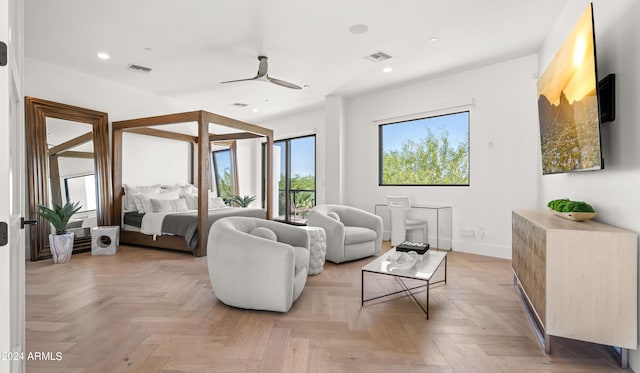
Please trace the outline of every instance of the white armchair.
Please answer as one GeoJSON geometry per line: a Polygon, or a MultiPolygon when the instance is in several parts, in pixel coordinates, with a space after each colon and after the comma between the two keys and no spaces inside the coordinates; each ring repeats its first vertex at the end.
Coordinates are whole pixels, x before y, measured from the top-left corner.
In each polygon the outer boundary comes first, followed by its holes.
{"type": "Polygon", "coordinates": [[[217,221],[212,225],[208,238],[207,257],[210,280],[216,296],[222,303],[239,308],[285,312],[290,309],[293,303],[301,294],[306,282],[309,262],[309,237],[307,231],[302,228],[257,218],[245,217],[227,217],[217,221]]]}
{"type": "Polygon", "coordinates": [[[383,221],[379,216],[357,208],[341,205],[319,205],[310,210],[307,225],[321,227],[325,230],[327,247],[326,260],[336,263],[354,260],[378,254],[381,248],[383,228],[383,221]]]}

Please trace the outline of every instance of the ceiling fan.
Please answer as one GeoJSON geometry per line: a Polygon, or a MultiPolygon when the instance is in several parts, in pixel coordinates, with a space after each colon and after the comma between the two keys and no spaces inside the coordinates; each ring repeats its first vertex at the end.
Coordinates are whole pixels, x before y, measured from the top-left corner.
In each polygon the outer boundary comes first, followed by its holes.
{"type": "Polygon", "coordinates": [[[246,81],[264,81],[268,82],[288,88],[295,89],[302,89],[301,87],[295,84],[289,82],[274,78],[270,77],[267,73],[268,67],[268,57],[264,56],[258,56],[259,66],[258,71],[255,77],[251,78],[235,80],[221,82],[221,84],[237,82],[246,81]]]}

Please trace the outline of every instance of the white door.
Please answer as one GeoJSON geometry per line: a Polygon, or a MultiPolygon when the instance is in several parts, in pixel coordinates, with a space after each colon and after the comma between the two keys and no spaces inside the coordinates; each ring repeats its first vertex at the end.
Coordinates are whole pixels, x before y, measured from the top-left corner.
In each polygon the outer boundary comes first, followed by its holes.
{"type": "Polygon", "coordinates": [[[24,215],[25,206],[24,145],[24,119],[22,97],[22,68],[23,54],[22,27],[23,9],[22,0],[0,0],[0,42],[7,45],[7,63],[0,67],[0,295],[0,354],[4,354],[0,360],[0,372],[24,372],[25,361],[21,359],[25,350],[24,281],[25,247],[24,232],[21,228],[21,219],[24,215]],[[6,231],[7,241],[2,237],[6,231]],[[2,223],[6,223],[5,230],[2,223]]]}

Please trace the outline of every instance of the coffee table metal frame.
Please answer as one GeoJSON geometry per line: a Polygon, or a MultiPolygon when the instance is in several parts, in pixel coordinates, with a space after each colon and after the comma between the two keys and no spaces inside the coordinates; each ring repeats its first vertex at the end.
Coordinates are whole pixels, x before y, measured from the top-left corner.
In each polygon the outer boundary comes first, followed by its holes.
{"type": "MultiPolygon", "coordinates": [[[[435,261],[433,265],[433,271],[420,277],[411,274],[413,267],[405,270],[400,269],[393,271],[386,269],[382,270],[366,269],[376,262],[384,262],[390,255],[394,255],[396,249],[392,249],[368,264],[361,269],[361,305],[364,306],[364,303],[404,292],[411,296],[415,302],[422,310],[425,314],[428,321],[429,317],[429,305],[430,285],[434,285],[440,283],[446,283],[447,279],[447,257],[446,252],[433,252],[429,251],[423,256],[422,261],[435,261]],[[397,291],[366,299],[364,299],[364,276],[365,272],[392,276],[396,278],[404,289],[397,291]],[[417,299],[411,290],[426,288],[426,303],[424,307],[417,299]],[[439,281],[431,282],[432,277],[440,267],[444,260],[444,279],[439,281]],[[426,282],[426,284],[409,288],[406,283],[402,280],[403,278],[422,281],[426,282]]],[[[422,265],[419,260],[415,265],[422,265]]]]}

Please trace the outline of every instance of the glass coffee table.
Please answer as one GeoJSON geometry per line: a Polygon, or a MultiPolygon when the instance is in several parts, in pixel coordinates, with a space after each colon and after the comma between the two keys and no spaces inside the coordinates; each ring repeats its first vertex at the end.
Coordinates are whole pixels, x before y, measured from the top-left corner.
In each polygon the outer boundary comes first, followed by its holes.
{"type": "Polygon", "coordinates": [[[446,282],[447,270],[447,259],[446,252],[429,250],[423,255],[418,255],[414,265],[408,268],[400,268],[394,259],[402,253],[396,252],[395,249],[391,249],[362,268],[361,273],[361,306],[366,302],[404,292],[408,293],[424,312],[428,320],[429,318],[429,293],[430,285],[446,282]],[[364,299],[364,277],[365,272],[392,276],[396,278],[404,289],[401,290],[367,299],[364,299]],[[426,305],[424,306],[418,301],[412,291],[416,289],[426,288],[426,305]],[[432,282],[431,279],[444,261],[444,280],[432,282]],[[426,282],[425,284],[409,288],[403,279],[419,280],[426,282]]]}

